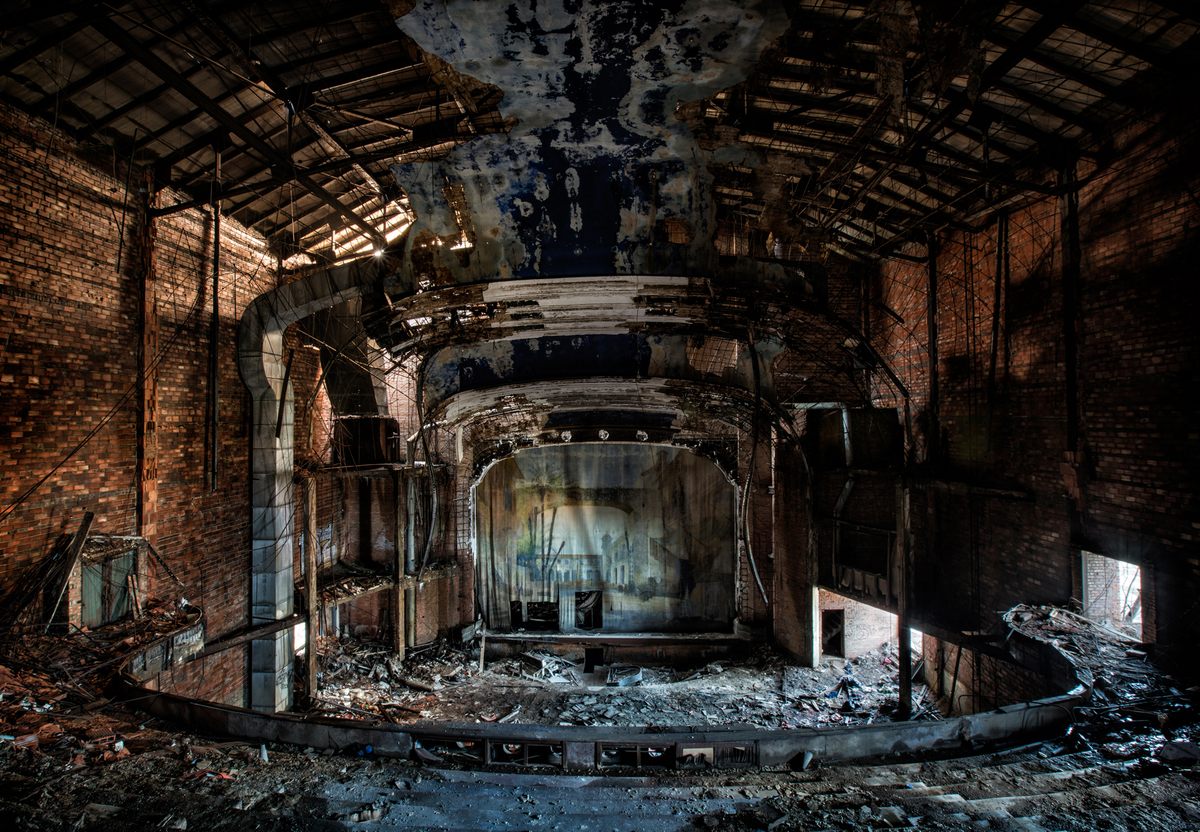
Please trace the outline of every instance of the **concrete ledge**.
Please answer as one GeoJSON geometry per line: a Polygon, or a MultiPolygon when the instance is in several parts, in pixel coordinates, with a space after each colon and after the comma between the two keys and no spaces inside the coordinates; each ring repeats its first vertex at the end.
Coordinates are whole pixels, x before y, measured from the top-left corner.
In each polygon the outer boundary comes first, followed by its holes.
{"type": "Polygon", "coordinates": [[[406,758],[414,756],[429,763],[528,764],[527,748],[536,748],[536,764],[567,770],[601,768],[801,768],[810,765],[886,759],[902,759],[934,754],[977,751],[982,747],[1027,741],[1060,733],[1072,720],[1072,709],[1084,701],[1083,694],[1062,696],[1009,706],[985,713],[930,722],[894,723],[839,729],[760,730],[744,727],[713,728],[583,727],[458,723],[421,723],[398,726],[384,723],[263,713],[142,689],[131,678],[124,681],[126,695],[139,700],[139,708],[198,732],[268,742],[281,742],[342,752],[370,748],[375,755],[406,758]]]}
{"type": "MultiPolygon", "coordinates": [[[[136,701],[139,708],[202,733],[344,751],[366,750],[381,756],[413,758],[432,764],[534,766],[565,770],[610,769],[806,768],[810,765],[918,757],[933,754],[973,753],[984,747],[1024,742],[1061,733],[1072,721],[1074,708],[1090,700],[1090,687],[1079,683],[1068,693],[940,721],[897,723],[830,729],[764,730],[746,726],[710,727],[583,727],[482,723],[431,722],[396,725],[379,721],[304,717],[283,713],[265,713],[149,690],[132,671],[129,660],[121,671],[118,693],[136,701]]],[[[163,643],[174,638],[175,633],[164,636],[163,643]]]]}

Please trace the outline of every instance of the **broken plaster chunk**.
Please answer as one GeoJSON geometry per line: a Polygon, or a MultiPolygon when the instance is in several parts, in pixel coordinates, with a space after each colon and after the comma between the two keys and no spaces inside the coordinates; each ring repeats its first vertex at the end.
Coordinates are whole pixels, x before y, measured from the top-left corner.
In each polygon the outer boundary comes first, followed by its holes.
{"type": "Polygon", "coordinates": [[[914,825],[912,820],[908,817],[902,808],[897,806],[886,806],[879,809],[876,816],[876,820],[880,823],[890,828],[895,828],[908,827],[914,825]]]}
{"type": "Polygon", "coordinates": [[[1193,742],[1185,740],[1175,740],[1164,745],[1157,753],[1158,759],[1166,763],[1184,766],[1192,766],[1200,761],[1200,746],[1193,742]]]}

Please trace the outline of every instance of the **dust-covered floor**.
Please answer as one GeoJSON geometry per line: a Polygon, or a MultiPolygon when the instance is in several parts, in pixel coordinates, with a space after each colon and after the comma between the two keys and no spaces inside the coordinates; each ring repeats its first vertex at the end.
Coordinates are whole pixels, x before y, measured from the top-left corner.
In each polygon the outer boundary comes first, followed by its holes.
{"type": "Polygon", "coordinates": [[[0,744],[0,814],[6,830],[344,830],[572,830],[576,832],[644,832],[648,830],[851,830],[901,828],[1011,832],[1194,829],[1200,822],[1200,779],[1191,762],[1166,753],[1183,735],[1134,761],[1118,761],[1069,741],[1040,743],[1013,750],[958,759],[812,769],[800,772],[660,772],[648,777],[626,772],[606,776],[554,774],[538,771],[425,768],[413,762],[374,758],[364,753],[323,754],[301,748],[197,737],[116,706],[100,715],[54,716],[56,729],[37,731],[44,740],[36,745],[0,744]],[[113,733],[125,739],[120,752],[112,754],[113,733]]]}
{"type": "MultiPolygon", "coordinates": [[[[319,685],[323,712],[344,716],[379,715],[401,724],[418,721],[535,723],[565,726],[712,726],[744,725],[762,728],[785,728],[867,724],[891,719],[897,709],[899,676],[894,642],[854,659],[828,659],[816,668],[800,667],[766,647],[759,647],[747,659],[719,661],[688,669],[646,666],[599,667],[586,674],[582,649],[562,657],[534,649],[516,658],[492,661],[480,672],[477,652],[443,647],[415,654],[401,663],[386,647],[347,639],[323,641],[319,685]]],[[[923,685],[914,685],[915,718],[938,719],[923,685]]]]}
{"type": "MultiPolygon", "coordinates": [[[[626,769],[572,775],[548,768],[475,770],[374,757],[367,749],[345,749],[337,754],[300,747],[197,736],[107,699],[78,682],[95,679],[88,670],[112,665],[97,660],[101,634],[67,643],[46,640],[41,651],[59,658],[37,662],[0,661],[0,814],[6,830],[451,830],[577,830],[581,832],[643,832],[647,830],[849,830],[900,828],[1018,832],[1112,830],[1180,830],[1200,828],[1200,729],[1196,715],[1197,689],[1182,689],[1152,666],[1137,646],[1094,629],[1084,618],[1052,608],[1013,609],[1009,623],[1032,637],[1053,642],[1094,679],[1099,693],[1065,735],[1023,747],[956,758],[810,768],[805,771],[645,771],[626,769]]],[[[592,678],[555,682],[574,668],[537,655],[494,665],[480,676],[456,650],[426,651],[391,669],[384,649],[346,642],[333,649],[326,694],[339,689],[337,664],[355,680],[375,675],[377,693],[400,692],[417,715],[440,696],[480,719],[508,717],[518,703],[498,697],[475,698],[485,681],[508,684],[544,697],[546,716],[604,720],[608,708],[658,719],[652,708],[666,708],[664,720],[683,725],[685,714],[727,711],[725,722],[794,712],[822,724],[879,718],[884,709],[866,706],[871,697],[894,700],[895,662],[887,649],[850,665],[861,686],[862,706],[844,710],[844,695],[828,697],[844,673],[841,661],[803,674],[766,651],[745,662],[712,664],[684,672],[644,669],[641,687],[603,688],[592,678]],[[434,698],[420,686],[440,686],[434,698]]],[[[368,713],[389,703],[361,701],[368,713]]]]}

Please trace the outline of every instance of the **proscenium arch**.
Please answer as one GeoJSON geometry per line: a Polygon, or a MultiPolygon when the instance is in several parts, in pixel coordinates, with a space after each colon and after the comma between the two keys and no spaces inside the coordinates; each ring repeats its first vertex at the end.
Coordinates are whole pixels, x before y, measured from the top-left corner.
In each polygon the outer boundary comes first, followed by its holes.
{"type": "MultiPolygon", "coordinates": [[[[293,415],[294,405],[291,385],[285,383],[287,365],[283,340],[287,327],[316,312],[359,297],[373,301],[374,307],[364,311],[364,323],[386,347],[393,345],[404,332],[394,332],[395,318],[387,319],[389,308],[419,299],[436,303],[440,292],[450,291],[483,297],[484,293],[517,289],[528,280],[517,278],[505,281],[485,280],[432,291],[422,291],[410,267],[395,268],[388,258],[366,258],[316,272],[259,296],[248,306],[240,322],[238,340],[238,367],[252,400],[251,461],[251,544],[250,617],[253,624],[267,623],[288,617],[293,611],[293,415]]],[[[564,290],[587,287],[589,281],[623,282],[635,286],[663,280],[699,292],[706,306],[716,302],[721,309],[723,326],[736,336],[748,330],[747,313],[779,312],[785,321],[796,311],[819,315],[850,334],[867,350],[907,402],[907,396],[893,371],[870,348],[860,332],[813,303],[796,297],[776,275],[762,272],[762,284],[747,285],[746,274],[739,273],[736,288],[725,281],[702,278],[659,278],[632,275],[564,278],[536,283],[561,285],[564,290]],[[754,305],[747,305],[747,290],[757,299],[754,305]]],[[[279,711],[291,705],[291,634],[285,629],[270,637],[252,641],[249,703],[254,710],[279,711]]]]}

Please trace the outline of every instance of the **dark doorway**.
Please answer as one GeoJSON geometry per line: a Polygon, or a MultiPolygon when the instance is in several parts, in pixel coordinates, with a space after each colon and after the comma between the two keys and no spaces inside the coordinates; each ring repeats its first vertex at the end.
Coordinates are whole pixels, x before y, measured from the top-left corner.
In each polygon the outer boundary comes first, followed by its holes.
{"type": "Polygon", "coordinates": [[[84,562],[81,571],[82,624],[86,627],[94,628],[119,620],[130,614],[131,604],[129,593],[130,576],[134,574],[136,562],[136,550],[132,550],[118,555],[107,557],[100,561],[84,562]]]}
{"type": "Polygon", "coordinates": [[[826,656],[845,657],[845,641],[844,637],[845,617],[844,609],[827,609],[822,611],[821,624],[822,654],[826,656]]]}
{"type": "Polygon", "coordinates": [[[560,629],[559,616],[559,604],[555,602],[543,602],[531,601],[526,603],[526,629],[533,631],[556,631],[560,629]]]}
{"type": "Polygon", "coordinates": [[[576,591],[575,596],[575,625],[577,629],[588,630],[600,629],[603,625],[602,618],[602,591],[576,591]]]}

